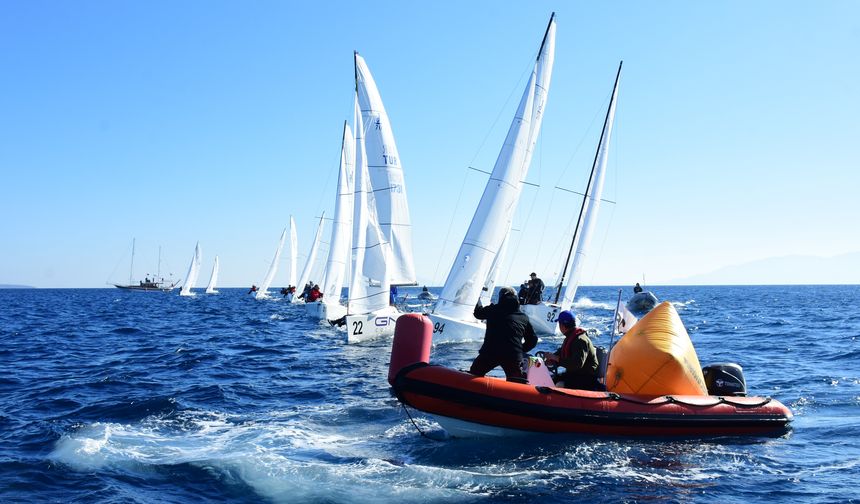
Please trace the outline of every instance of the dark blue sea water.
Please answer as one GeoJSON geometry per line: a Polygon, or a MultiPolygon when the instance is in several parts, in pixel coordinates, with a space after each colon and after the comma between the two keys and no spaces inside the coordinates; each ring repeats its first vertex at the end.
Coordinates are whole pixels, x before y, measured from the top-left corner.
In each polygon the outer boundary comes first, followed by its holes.
{"type": "MultiPolygon", "coordinates": [[[[860,286],[762,287],[653,287],[659,298],[674,302],[689,331],[702,364],[730,361],[743,365],[750,394],[772,396],[789,406],[796,415],[791,432],[777,438],[687,440],[588,439],[545,435],[493,441],[446,439],[439,426],[417,413],[417,423],[432,439],[419,435],[390,391],[386,379],[390,340],[346,346],[344,334],[306,319],[302,308],[276,300],[259,303],[239,289],[223,289],[220,295],[183,298],[173,294],[124,292],[117,290],[0,290],[0,502],[644,502],[860,502],[860,293],[860,286]]],[[[581,288],[576,308],[585,325],[601,331],[596,342],[606,345],[617,289],[581,288]]],[[[478,347],[477,343],[437,345],[433,361],[461,368],[467,367],[478,347]]],[[[537,349],[552,349],[560,341],[544,340],[537,349]]]]}

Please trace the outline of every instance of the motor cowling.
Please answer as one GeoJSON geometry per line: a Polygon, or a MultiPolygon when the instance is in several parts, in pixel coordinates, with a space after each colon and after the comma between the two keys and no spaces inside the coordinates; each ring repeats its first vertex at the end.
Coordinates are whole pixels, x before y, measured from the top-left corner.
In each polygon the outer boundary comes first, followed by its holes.
{"type": "Polygon", "coordinates": [[[747,392],[743,371],[740,365],[733,363],[720,363],[707,366],[702,369],[705,382],[709,395],[720,396],[746,396],[747,392]]]}

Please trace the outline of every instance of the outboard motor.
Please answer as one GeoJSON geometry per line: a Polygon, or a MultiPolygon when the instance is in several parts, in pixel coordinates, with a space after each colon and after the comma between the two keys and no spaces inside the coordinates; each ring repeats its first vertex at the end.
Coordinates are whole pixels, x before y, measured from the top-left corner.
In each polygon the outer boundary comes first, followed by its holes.
{"type": "Polygon", "coordinates": [[[606,348],[601,346],[595,348],[598,361],[598,380],[601,384],[605,386],[605,378],[608,365],[608,352],[606,348]]]}
{"type": "Polygon", "coordinates": [[[708,393],[715,396],[746,396],[746,385],[742,369],[740,365],[733,363],[719,363],[707,366],[702,369],[708,393]]]}

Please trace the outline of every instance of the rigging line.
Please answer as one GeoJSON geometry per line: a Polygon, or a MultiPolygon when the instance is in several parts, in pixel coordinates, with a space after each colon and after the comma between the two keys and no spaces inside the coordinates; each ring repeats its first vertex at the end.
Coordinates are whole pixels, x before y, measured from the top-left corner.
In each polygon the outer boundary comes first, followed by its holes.
{"type": "MultiPolygon", "coordinates": [[[[442,243],[442,250],[437,259],[437,262],[432,279],[434,284],[439,285],[438,274],[442,260],[446,255],[446,251],[455,218],[458,210],[468,177],[468,172],[464,172],[464,175],[460,190],[449,220],[449,224],[444,241],[442,243]]],[[[456,256],[451,262],[456,259],[456,256]]]]}
{"type": "MultiPolygon", "coordinates": [[[[493,175],[491,174],[493,173],[470,166],[466,168],[483,173],[489,175],[493,175]]],[[[527,185],[535,187],[542,187],[538,184],[523,180],[519,182],[522,184],[527,185]]],[[[491,178],[490,180],[494,180],[501,181],[501,179],[495,179],[491,178]]]]}
{"type": "MultiPolygon", "coordinates": [[[[581,196],[586,196],[585,194],[580,192],[564,188],[565,187],[555,186],[555,189],[558,189],[567,192],[575,194],[581,196]]],[[[600,201],[612,204],[616,204],[618,202],[610,200],[602,198],[601,197],[600,201]]]]}

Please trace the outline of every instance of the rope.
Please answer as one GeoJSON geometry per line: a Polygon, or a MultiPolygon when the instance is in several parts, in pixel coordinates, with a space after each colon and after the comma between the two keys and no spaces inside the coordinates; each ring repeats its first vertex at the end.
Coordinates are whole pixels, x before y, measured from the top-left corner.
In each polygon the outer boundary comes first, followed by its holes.
{"type": "Polygon", "coordinates": [[[439,442],[441,441],[431,437],[421,430],[409,412],[407,407],[405,403],[401,403],[403,408],[412,424],[419,433],[422,436],[428,439],[439,442]]]}
{"type": "Polygon", "coordinates": [[[717,400],[713,403],[709,404],[700,404],[687,402],[680,400],[673,396],[664,396],[664,401],[659,403],[643,401],[639,401],[631,398],[625,397],[613,392],[607,392],[605,397],[599,397],[583,396],[569,393],[550,387],[536,387],[539,392],[544,394],[551,393],[555,393],[581,399],[589,399],[598,401],[607,399],[611,400],[628,402],[634,404],[651,406],[669,404],[680,404],[685,406],[707,408],[722,404],[726,404],[740,408],[757,408],[765,405],[773,400],[769,397],[764,398],[760,403],[750,404],[734,402],[722,396],[717,396],[717,400]]]}

